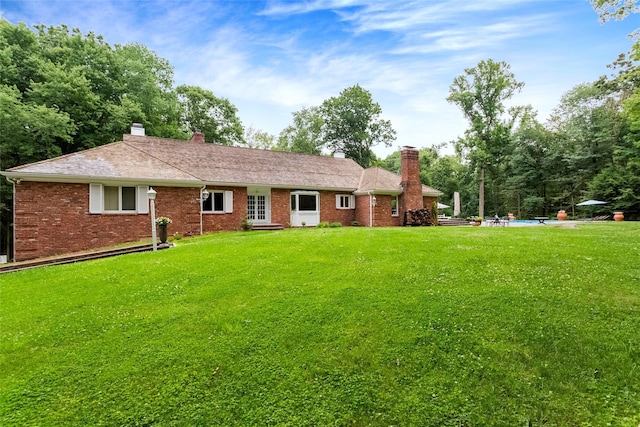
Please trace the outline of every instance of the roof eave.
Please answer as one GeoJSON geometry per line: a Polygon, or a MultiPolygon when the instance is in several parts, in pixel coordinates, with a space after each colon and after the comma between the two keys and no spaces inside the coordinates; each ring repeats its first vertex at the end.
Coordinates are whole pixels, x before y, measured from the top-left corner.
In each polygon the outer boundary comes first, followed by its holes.
{"type": "Polygon", "coordinates": [[[203,183],[197,180],[174,180],[151,178],[119,177],[105,177],[97,176],[75,175],[48,174],[44,173],[29,173],[13,171],[2,171],[0,174],[14,181],[52,182],[62,183],[131,183],[161,185],[176,187],[192,187],[201,186],[203,183]]]}
{"type": "Polygon", "coordinates": [[[160,185],[171,187],[193,187],[206,185],[209,186],[232,187],[260,187],[286,189],[293,189],[323,191],[331,191],[353,193],[356,189],[353,187],[338,187],[316,186],[289,184],[279,184],[275,185],[262,183],[230,182],[224,182],[193,180],[182,180],[150,178],[122,177],[111,177],[76,175],[69,175],[38,173],[30,173],[15,171],[1,171],[0,174],[14,181],[18,180],[40,182],[73,183],[130,183],[134,182],[139,184],[160,185]]]}

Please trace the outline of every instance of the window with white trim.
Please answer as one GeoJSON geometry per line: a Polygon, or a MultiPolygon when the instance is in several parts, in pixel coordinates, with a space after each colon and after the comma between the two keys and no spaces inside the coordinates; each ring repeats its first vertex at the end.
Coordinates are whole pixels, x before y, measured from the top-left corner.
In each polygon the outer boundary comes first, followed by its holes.
{"type": "Polygon", "coordinates": [[[89,184],[89,210],[91,214],[106,213],[137,213],[144,214],[148,213],[148,198],[146,193],[149,188],[146,186],[118,186],[98,184],[89,184]]]}
{"type": "Polygon", "coordinates": [[[353,195],[347,195],[337,194],[336,197],[336,209],[355,209],[355,196],[353,195]]]}
{"type": "Polygon", "coordinates": [[[306,191],[301,190],[297,191],[291,192],[291,211],[308,212],[319,212],[319,193],[316,191],[306,191]]]}
{"type": "Polygon", "coordinates": [[[399,215],[398,210],[398,196],[392,196],[391,201],[391,215],[393,216],[397,216],[399,215]]]}
{"type": "Polygon", "coordinates": [[[233,210],[233,191],[210,191],[207,199],[202,201],[202,212],[223,213],[231,213],[233,210]]]}

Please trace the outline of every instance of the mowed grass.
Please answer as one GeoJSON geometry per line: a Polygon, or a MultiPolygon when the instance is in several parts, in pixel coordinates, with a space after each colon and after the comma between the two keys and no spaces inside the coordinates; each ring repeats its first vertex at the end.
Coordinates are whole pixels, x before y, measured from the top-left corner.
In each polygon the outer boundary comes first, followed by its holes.
{"type": "Polygon", "coordinates": [[[583,224],[577,229],[542,227],[505,228],[467,227],[302,229],[277,232],[225,233],[180,241],[174,249],[0,275],[1,340],[0,379],[0,424],[4,426],[182,426],[273,425],[396,426],[637,426],[640,422],[640,223],[583,224]]]}

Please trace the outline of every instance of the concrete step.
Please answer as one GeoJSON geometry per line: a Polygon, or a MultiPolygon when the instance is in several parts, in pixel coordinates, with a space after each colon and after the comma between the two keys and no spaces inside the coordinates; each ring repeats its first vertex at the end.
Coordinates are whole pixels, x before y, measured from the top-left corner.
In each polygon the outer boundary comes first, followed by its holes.
{"type": "Polygon", "coordinates": [[[284,228],[282,224],[261,224],[257,225],[253,225],[252,230],[261,231],[266,231],[283,230],[284,228]]]}
{"type": "Polygon", "coordinates": [[[438,221],[438,225],[443,226],[466,226],[470,225],[470,222],[464,219],[461,219],[454,218],[450,219],[439,219],[438,221]]]}

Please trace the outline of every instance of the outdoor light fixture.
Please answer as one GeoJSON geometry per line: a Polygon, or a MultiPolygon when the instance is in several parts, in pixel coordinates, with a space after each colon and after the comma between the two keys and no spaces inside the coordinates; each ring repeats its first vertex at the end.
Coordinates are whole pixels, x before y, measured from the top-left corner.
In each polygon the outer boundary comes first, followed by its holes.
{"type": "Polygon", "coordinates": [[[375,206],[377,205],[377,200],[375,196],[373,196],[372,199],[372,205],[375,206]]]}
{"type": "Polygon", "coordinates": [[[200,235],[204,234],[203,233],[203,217],[202,219],[203,213],[202,215],[203,209],[203,202],[205,201],[209,198],[210,194],[206,188],[206,186],[202,186],[204,187],[201,190],[201,195],[200,199],[198,199],[200,203],[200,235]]]}
{"type": "Polygon", "coordinates": [[[157,251],[156,231],[155,216],[155,201],[157,193],[151,186],[147,192],[148,198],[150,202],[151,219],[152,235],[152,239],[153,251],[157,251]]]}
{"type": "Polygon", "coordinates": [[[147,192],[147,193],[149,200],[155,200],[157,192],[156,192],[151,186],[147,192]]]}

